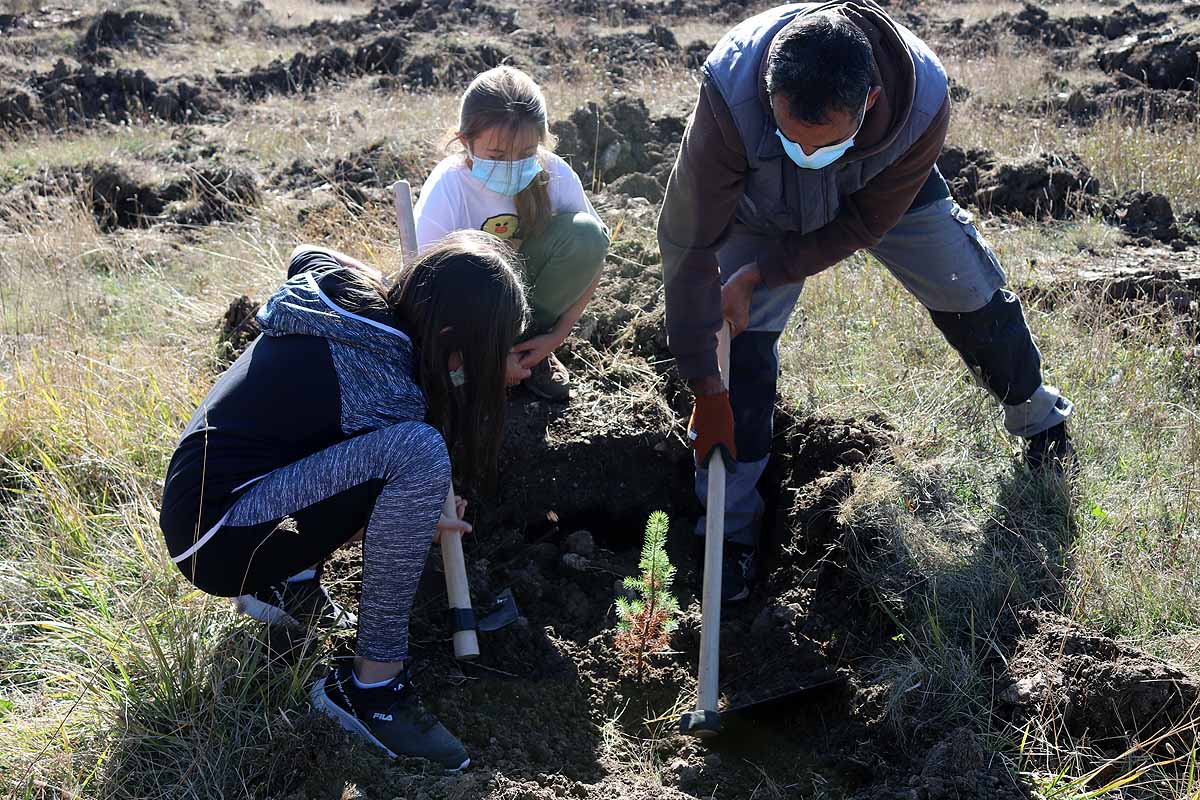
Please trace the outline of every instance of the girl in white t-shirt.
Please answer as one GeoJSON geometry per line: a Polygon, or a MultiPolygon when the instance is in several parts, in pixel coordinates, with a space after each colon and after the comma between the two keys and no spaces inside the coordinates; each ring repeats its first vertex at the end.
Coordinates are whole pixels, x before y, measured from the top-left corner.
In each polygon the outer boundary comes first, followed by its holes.
{"type": "Polygon", "coordinates": [[[520,253],[532,316],[530,327],[513,349],[509,359],[508,380],[510,385],[523,381],[532,392],[547,399],[564,400],[569,396],[569,374],[553,354],[578,320],[596,288],[609,242],[607,230],[585,195],[579,178],[566,162],[552,152],[545,98],[536,83],[525,73],[508,65],[478,74],[462,96],[456,140],[464,149],[440,161],[424,184],[415,208],[418,246],[423,251],[454,230],[483,230],[507,242],[520,253]]]}

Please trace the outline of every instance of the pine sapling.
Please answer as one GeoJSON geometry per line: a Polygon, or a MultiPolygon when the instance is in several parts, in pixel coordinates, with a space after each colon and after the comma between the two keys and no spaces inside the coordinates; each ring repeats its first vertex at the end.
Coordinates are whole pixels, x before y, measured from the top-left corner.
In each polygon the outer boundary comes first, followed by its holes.
{"type": "Polygon", "coordinates": [[[634,594],[633,599],[623,595],[615,600],[619,627],[614,643],[625,660],[625,670],[635,674],[639,682],[644,681],[647,659],[650,654],[668,648],[670,633],[676,628],[679,609],[677,600],[670,592],[676,569],[669,561],[666,548],[669,519],[665,512],[655,511],[648,518],[639,566],[640,577],[627,577],[623,585],[634,594]]]}

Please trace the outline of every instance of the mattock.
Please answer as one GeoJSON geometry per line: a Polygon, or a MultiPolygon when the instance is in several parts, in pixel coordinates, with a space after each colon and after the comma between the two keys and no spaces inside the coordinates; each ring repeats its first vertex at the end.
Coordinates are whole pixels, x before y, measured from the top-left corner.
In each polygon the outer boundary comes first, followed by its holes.
{"type": "MultiPolygon", "coordinates": [[[[480,655],[476,630],[494,631],[516,620],[520,616],[510,589],[498,594],[495,608],[485,616],[477,620],[471,604],[469,587],[462,544],[462,534],[456,531],[443,534],[438,538],[442,554],[451,622],[453,646],[455,657],[462,660],[472,660],[480,655]]],[[[411,264],[417,255],[417,243],[411,189],[407,180],[399,180],[394,186],[394,202],[398,226],[400,230],[402,254],[405,266],[411,264]]],[[[451,519],[457,519],[454,490],[452,482],[443,509],[443,515],[451,519]]]]}
{"type": "MultiPolygon", "coordinates": [[[[719,710],[719,647],[725,511],[726,477],[725,464],[720,449],[714,449],[708,463],[708,479],[702,599],[702,619],[697,702],[695,710],[683,713],[680,718],[680,729],[682,733],[704,738],[714,737],[720,731],[721,721],[719,710]]],[[[730,328],[726,321],[718,333],[718,362],[723,384],[727,388],[730,354],[730,328]]]]}
{"type": "MultiPolygon", "coordinates": [[[[456,658],[463,660],[475,659],[480,653],[476,631],[475,615],[471,603],[461,533],[454,531],[441,534],[439,540],[442,553],[452,630],[453,647],[456,658]]],[[[442,512],[448,519],[457,520],[454,489],[452,482],[442,512]]]]}

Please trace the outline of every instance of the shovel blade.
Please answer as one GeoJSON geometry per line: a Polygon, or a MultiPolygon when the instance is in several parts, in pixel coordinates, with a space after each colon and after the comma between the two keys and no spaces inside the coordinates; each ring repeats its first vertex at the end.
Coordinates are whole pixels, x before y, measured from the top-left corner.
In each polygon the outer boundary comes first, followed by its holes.
{"type": "Polygon", "coordinates": [[[846,682],[844,677],[839,675],[817,676],[810,680],[799,683],[771,687],[761,691],[741,694],[728,698],[728,702],[721,710],[721,715],[734,715],[741,714],[752,715],[756,711],[778,706],[827,693],[833,693],[843,688],[846,682]]]}

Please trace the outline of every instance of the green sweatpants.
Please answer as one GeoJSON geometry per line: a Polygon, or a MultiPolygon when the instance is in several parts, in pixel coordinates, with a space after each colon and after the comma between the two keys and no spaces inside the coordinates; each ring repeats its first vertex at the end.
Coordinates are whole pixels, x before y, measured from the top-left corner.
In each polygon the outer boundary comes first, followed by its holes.
{"type": "Polygon", "coordinates": [[[609,238],[604,226],[587,212],[556,214],[540,235],[526,239],[521,248],[523,271],[532,318],[528,330],[531,335],[537,335],[551,329],[565,311],[581,298],[601,269],[609,244],[609,238]]]}

